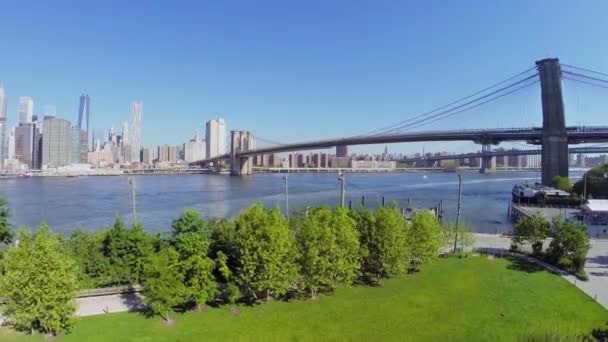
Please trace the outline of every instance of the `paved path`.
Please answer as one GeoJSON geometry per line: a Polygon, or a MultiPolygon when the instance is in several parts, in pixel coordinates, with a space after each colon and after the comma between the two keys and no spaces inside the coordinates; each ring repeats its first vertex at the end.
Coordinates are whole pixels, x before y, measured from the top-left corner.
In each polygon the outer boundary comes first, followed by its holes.
{"type": "MultiPolygon", "coordinates": [[[[586,269],[589,276],[589,281],[585,282],[577,280],[574,276],[568,274],[552,266],[533,258],[523,257],[530,261],[538,263],[560,275],[565,279],[573,284],[594,299],[597,295],[597,300],[604,308],[608,309],[608,240],[598,240],[592,239],[586,269]]],[[[141,295],[136,293],[130,294],[102,296],[81,298],[77,299],[78,308],[76,314],[78,316],[87,316],[115,312],[122,312],[142,309],[144,307],[141,303],[141,295]]],[[[511,243],[510,238],[492,234],[485,234],[475,233],[475,248],[482,248],[508,251],[511,243]]]]}

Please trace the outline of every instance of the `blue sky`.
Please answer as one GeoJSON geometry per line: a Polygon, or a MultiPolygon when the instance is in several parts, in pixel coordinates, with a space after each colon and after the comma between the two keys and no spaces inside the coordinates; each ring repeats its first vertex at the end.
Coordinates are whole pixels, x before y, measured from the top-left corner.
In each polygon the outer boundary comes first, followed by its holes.
{"type": "MultiPolygon", "coordinates": [[[[513,0],[481,1],[162,1],[45,1],[5,0],[0,11],[0,77],[8,96],[9,122],[16,123],[18,96],[27,95],[34,97],[36,113],[42,113],[44,103],[57,106],[57,115],[76,122],[79,95],[85,91],[91,96],[92,127],[103,130],[128,120],[131,100],[143,100],[143,144],[148,146],[163,143],[179,144],[189,139],[198,127],[202,132],[206,119],[224,116],[230,129],[249,129],[257,135],[282,142],[289,142],[360,134],[399,121],[466,95],[533,66],[536,59],[559,57],[562,62],[608,72],[606,36],[607,1],[523,1],[513,0]]],[[[533,88],[473,112],[446,120],[424,129],[521,126],[541,123],[538,89],[533,88]]],[[[608,91],[564,85],[569,123],[608,124],[600,109],[608,97],[608,91]]],[[[426,144],[427,150],[465,151],[477,148],[469,143],[426,144]]],[[[421,149],[422,144],[401,144],[389,147],[392,151],[411,152],[421,149]]],[[[384,146],[360,147],[355,151],[382,151],[384,146]]]]}

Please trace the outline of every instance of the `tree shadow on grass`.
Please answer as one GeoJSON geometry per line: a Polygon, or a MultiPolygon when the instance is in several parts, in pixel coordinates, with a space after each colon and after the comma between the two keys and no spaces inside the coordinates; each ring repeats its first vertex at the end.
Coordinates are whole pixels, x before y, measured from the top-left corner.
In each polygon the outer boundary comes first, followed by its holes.
{"type": "Polygon", "coordinates": [[[143,314],[147,317],[151,317],[152,315],[149,309],[149,306],[144,303],[141,294],[136,292],[132,292],[128,293],[122,293],[120,296],[121,303],[127,308],[129,312],[138,312],[143,314]]]}
{"type": "Polygon", "coordinates": [[[536,264],[530,262],[517,257],[507,256],[506,255],[505,259],[511,262],[507,265],[507,269],[519,271],[529,273],[534,273],[543,271],[547,271],[543,266],[536,264]]]}

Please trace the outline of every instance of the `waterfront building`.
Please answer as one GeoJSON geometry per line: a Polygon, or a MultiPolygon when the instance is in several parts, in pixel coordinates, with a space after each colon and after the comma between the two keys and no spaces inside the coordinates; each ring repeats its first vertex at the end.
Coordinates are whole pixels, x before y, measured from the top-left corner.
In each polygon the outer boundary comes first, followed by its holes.
{"type": "Polygon", "coordinates": [[[34,104],[32,98],[28,96],[22,96],[20,97],[19,98],[19,123],[22,124],[30,123],[32,122],[33,112],[33,108],[34,104]]]}
{"type": "Polygon", "coordinates": [[[194,162],[200,160],[206,159],[206,143],[201,138],[197,130],[195,138],[191,140],[183,145],[183,159],[189,163],[194,162]]]}
{"type": "Polygon", "coordinates": [[[541,155],[527,155],[529,156],[525,156],[525,166],[531,168],[539,168],[541,165],[541,155]]]}
{"type": "Polygon", "coordinates": [[[88,153],[88,163],[94,165],[98,167],[104,167],[112,165],[114,162],[114,152],[109,144],[105,144],[103,148],[88,153]]]}
{"type": "Polygon", "coordinates": [[[79,131],[80,141],[80,155],[79,160],[80,158],[80,163],[86,163],[87,161],[87,154],[89,149],[88,140],[88,131],[82,130],[79,131]]]}
{"type": "Polygon", "coordinates": [[[0,85],[0,168],[4,167],[5,160],[8,156],[8,148],[7,143],[8,145],[7,126],[7,98],[5,94],[4,89],[2,85],[0,85]]]}
{"type": "Polygon", "coordinates": [[[80,135],[81,129],[77,127],[72,127],[71,134],[70,133],[71,143],[71,163],[76,164],[81,163],[81,133],[80,135]]]}
{"type": "MultiPolygon", "coordinates": [[[[90,120],[89,112],[90,106],[90,97],[86,94],[81,94],[79,101],[78,124],[78,130],[84,130],[88,133],[89,132],[90,120]],[[83,124],[83,120],[86,120],[86,125],[83,124]]],[[[88,148],[88,142],[87,144],[87,150],[88,148]]]]}
{"type": "Polygon", "coordinates": [[[28,168],[33,168],[34,142],[34,131],[35,127],[33,123],[24,123],[15,128],[15,159],[28,168]]]}
{"type": "Polygon", "coordinates": [[[141,157],[142,163],[147,164],[153,164],[154,159],[153,156],[153,150],[149,148],[142,148],[141,155],[141,157]]]}
{"type": "Polygon", "coordinates": [[[13,160],[15,156],[15,128],[17,127],[12,127],[9,131],[8,137],[7,140],[7,160],[13,160]]]}
{"type": "Polygon", "coordinates": [[[338,156],[330,158],[329,162],[329,166],[332,168],[349,168],[350,166],[350,158],[346,157],[336,157],[338,156]]]}
{"type": "Polygon", "coordinates": [[[71,151],[72,141],[71,136],[72,130],[70,122],[64,119],[46,117],[43,125],[42,146],[42,168],[66,166],[70,164],[72,156],[71,151]]]}
{"type": "Polygon", "coordinates": [[[171,163],[176,163],[178,158],[177,159],[178,153],[178,147],[176,146],[168,146],[167,154],[168,160],[171,163]]]}
{"type": "Polygon", "coordinates": [[[337,146],[336,147],[336,157],[342,158],[343,157],[347,157],[348,155],[348,146],[346,145],[339,145],[337,146]]]}
{"type": "Polygon", "coordinates": [[[370,161],[364,160],[351,160],[351,164],[350,167],[356,169],[368,169],[381,168],[392,169],[396,168],[396,161],[384,161],[374,160],[370,161]]]}
{"type": "Polygon", "coordinates": [[[165,144],[166,145],[161,145],[157,147],[158,152],[157,153],[157,161],[161,163],[164,162],[168,162],[169,160],[169,146],[165,144]]]}
{"type": "Polygon", "coordinates": [[[136,101],[131,104],[132,121],[131,142],[131,162],[139,162],[140,151],[141,147],[141,125],[143,105],[142,102],[136,101]]]}
{"type": "Polygon", "coordinates": [[[206,124],[206,158],[212,158],[219,155],[225,154],[227,145],[226,143],[227,135],[226,125],[224,119],[220,118],[209,120],[206,124]]]}

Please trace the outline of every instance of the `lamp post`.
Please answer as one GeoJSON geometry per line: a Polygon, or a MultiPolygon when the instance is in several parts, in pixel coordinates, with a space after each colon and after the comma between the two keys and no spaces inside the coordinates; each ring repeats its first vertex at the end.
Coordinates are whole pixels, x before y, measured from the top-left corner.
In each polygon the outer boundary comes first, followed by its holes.
{"type": "Polygon", "coordinates": [[[341,182],[341,189],[340,202],[340,206],[343,207],[345,206],[345,177],[343,171],[339,171],[338,176],[338,180],[342,181],[341,182]]]}
{"type": "Polygon", "coordinates": [[[286,212],[286,216],[288,220],[289,218],[289,203],[288,184],[288,175],[286,175],[282,178],[284,179],[285,187],[285,194],[286,212]]]}
{"type": "Polygon", "coordinates": [[[456,228],[454,244],[454,253],[456,253],[457,247],[458,236],[460,223],[461,206],[462,196],[462,177],[460,173],[458,175],[458,180],[459,184],[458,189],[458,200],[457,211],[456,224],[456,228]]]}

